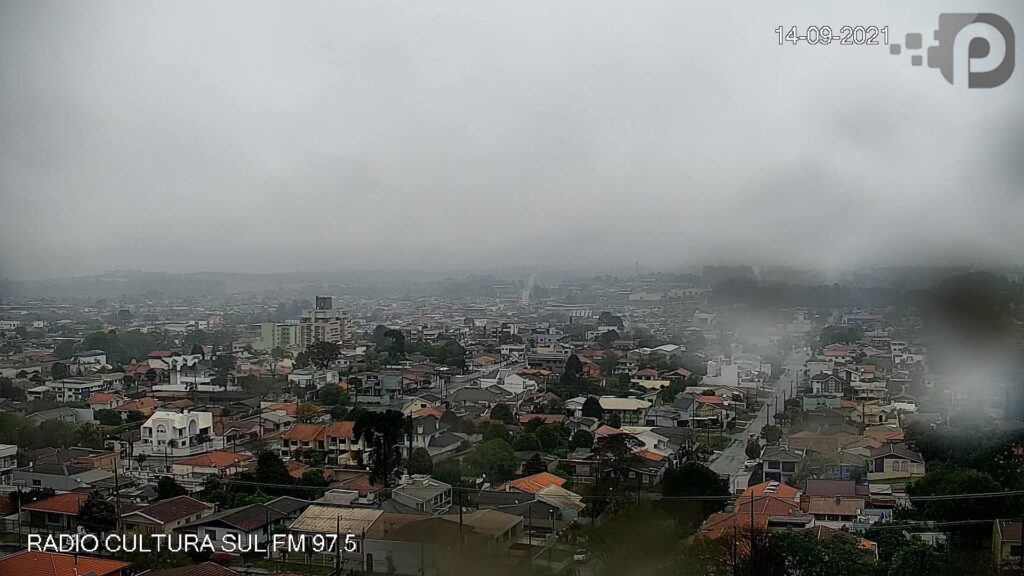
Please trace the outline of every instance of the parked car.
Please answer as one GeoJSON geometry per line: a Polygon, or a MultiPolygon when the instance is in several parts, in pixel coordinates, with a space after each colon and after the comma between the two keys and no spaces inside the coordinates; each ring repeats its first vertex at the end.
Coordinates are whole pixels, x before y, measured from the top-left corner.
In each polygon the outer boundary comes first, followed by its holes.
{"type": "Polygon", "coordinates": [[[572,557],[575,562],[587,562],[589,558],[588,551],[585,549],[577,549],[572,557]]]}
{"type": "Polygon", "coordinates": [[[756,467],[758,463],[758,459],[749,459],[744,462],[744,468],[748,470],[752,469],[756,467]]]}

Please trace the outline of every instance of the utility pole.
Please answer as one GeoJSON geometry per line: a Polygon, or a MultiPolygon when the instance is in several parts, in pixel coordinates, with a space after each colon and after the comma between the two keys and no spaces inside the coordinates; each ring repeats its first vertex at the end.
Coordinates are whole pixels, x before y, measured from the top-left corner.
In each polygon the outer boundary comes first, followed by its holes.
{"type": "MultiPolygon", "coordinates": [[[[459,499],[459,532],[460,552],[462,551],[463,543],[464,542],[463,531],[464,526],[463,521],[463,508],[462,499],[463,491],[460,486],[458,489],[459,499]]],[[[531,544],[532,546],[532,539],[531,544]]]]}
{"type": "Polygon", "coordinates": [[[750,516],[750,521],[749,546],[751,558],[751,565],[755,572],[756,573],[757,564],[755,560],[755,556],[756,552],[754,542],[754,520],[755,516],[754,507],[754,491],[751,489],[750,516]]]}
{"type": "Polygon", "coordinates": [[[116,526],[119,533],[121,530],[121,513],[119,487],[119,476],[120,460],[119,453],[115,459],[115,468],[114,472],[115,484],[114,498],[115,512],[117,516],[116,526]]]}
{"type": "Polygon", "coordinates": [[[342,545],[340,525],[341,517],[341,510],[339,507],[336,520],[335,569],[335,576],[341,576],[341,547],[342,545]]]}
{"type": "MultiPolygon", "coordinates": [[[[408,463],[411,464],[411,457],[413,450],[413,423],[412,414],[410,413],[407,417],[407,423],[408,449],[408,453],[407,455],[408,463]]],[[[407,464],[407,469],[410,468],[407,464]]]]}

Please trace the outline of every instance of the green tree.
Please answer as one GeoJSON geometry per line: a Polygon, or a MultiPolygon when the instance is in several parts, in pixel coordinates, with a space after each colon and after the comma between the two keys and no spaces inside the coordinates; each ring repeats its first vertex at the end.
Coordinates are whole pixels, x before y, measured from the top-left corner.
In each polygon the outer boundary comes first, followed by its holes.
{"type": "Polygon", "coordinates": [[[571,354],[567,359],[566,364],[564,369],[564,373],[569,373],[576,377],[582,376],[583,368],[582,362],[576,354],[571,354]]]}
{"type": "Polygon", "coordinates": [[[331,419],[335,421],[343,421],[347,419],[350,413],[349,409],[345,405],[341,404],[337,404],[332,406],[330,412],[331,419]]]}
{"type": "Polygon", "coordinates": [[[187,494],[187,490],[181,486],[170,476],[162,476],[158,478],[156,486],[156,499],[157,501],[187,494]]]}
{"type": "Polygon", "coordinates": [[[552,452],[559,448],[563,448],[567,445],[564,429],[560,426],[556,424],[547,424],[537,428],[536,435],[544,451],[548,452],[552,452]]]}
{"type": "Polygon", "coordinates": [[[523,433],[516,437],[513,443],[513,449],[516,451],[541,451],[543,448],[535,433],[523,433]]]}
{"type": "Polygon", "coordinates": [[[515,420],[513,413],[505,403],[497,403],[491,408],[490,417],[493,420],[498,420],[506,424],[512,424],[515,420]]]}
{"type": "Polygon", "coordinates": [[[773,445],[778,443],[782,436],[782,432],[781,428],[774,426],[765,426],[762,431],[762,435],[766,442],[773,445]]]}
{"type": "Polygon", "coordinates": [[[62,380],[70,376],[70,370],[68,365],[62,362],[57,362],[52,364],[50,369],[52,380],[62,380]]]}
{"type": "Polygon", "coordinates": [[[118,426],[123,423],[122,419],[118,412],[108,409],[95,410],[94,417],[95,419],[105,426],[118,426]]]}
{"type": "Polygon", "coordinates": [[[308,346],[306,350],[310,361],[312,365],[320,369],[325,369],[335,362],[340,355],[340,347],[336,342],[319,341],[308,346]]]}
{"type": "Polygon", "coordinates": [[[604,411],[600,403],[599,399],[593,396],[587,397],[582,406],[582,416],[603,420],[604,415],[604,411]]]}
{"type": "Polygon", "coordinates": [[[289,485],[293,483],[293,479],[280,457],[271,450],[264,450],[258,453],[256,465],[254,472],[254,477],[257,482],[269,484],[289,485]]]}
{"type": "MultiPolygon", "coordinates": [[[[998,492],[1004,488],[988,474],[975,470],[965,470],[957,469],[949,464],[937,466],[907,487],[907,494],[912,497],[975,493],[998,492]]],[[[963,499],[935,500],[915,502],[915,508],[922,516],[931,520],[946,521],[954,521],[981,518],[995,518],[1005,514],[1008,507],[1016,507],[1015,499],[989,498],[987,499],[963,499]]]]}
{"type": "Polygon", "coordinates": [[[6,377],[0,377],[0,397],[18,401],[25,401],[27,397],[26,391],[23,389],[15,385],[11,379],[6,377]]]}
{"type": "Polygon", "coordinates": [[[492,440],[501,440],[505,442],[512,442],[511,435],[505,426],[498,424],[488,423],[481,426],[479,431],[481,434],[484,442],[492,440]]]}
{"type": "Polygon", "coordinates": [[[303,402],[296,407],[296,418],[299,423],[312,423],[318,420],[322,410],[316,405],[311,403],[303,402]]]}
{"type": "Polygon", "coordinates": [[[329,485],[329,481],[325,477],[323,468],[311,468],[304,471],[299,482],[301,486],[318,487],[325,487],[329,485]]]}
{"type": "Polygon", "coordinates": [[[745,450],[745,454],[748,459],[756,459],[760,457],[761,452],[761,448],[760,443],[756,440],[746,442],[745,450]]]}
{"type": "Polygon", "coordinates": [[[580,448],[590,449],[594,445],[595,438],[593,434],[587,430],[580,428],[572,436],[569,443],[569,450],[573,450],[580,448]]]}
{"type": "Polygon", "coordinates": [[[442,482],[458,487],[464,484],[463,480],[464,472],[462,465],[457,459],[450,458],[442,460],[433,466],[432,477],[442,482]]]}
{"type": "Polygon", "coordinates": [[[678,468],[666,470],[662,482],[662,491],[665,496],[725,496],[729,494],[729,485],[728,480],[723,478],[706,466],[695,462],[686,462],[678,468]]]}
{"type": "Polygon", "coordinates": [[[506,480],[510,477],[518,462],[511,445],[502,440],[492,440],[479,444],[467,458],[467,464],[478,473],[484,475],[492,482],[498,482],[506,480]]]}
{"type": "Polygon", "coordinates": [[[600,348],[607,350],[613,347],[614,343],[619,339],[620,335],[616,330],[611,330],[601,333],[596,340],[596,342],[600,348]]]}
{"type": "Polygon", "coordinates": [[[925,543],[918,541],[903,548],[894,555],[888,571],[888,576],[912,576],[940,574],[944,573],[945,563],[944,555],[937,549],[925,543]]]}
{"type": "Polygon", "coordinates": [[[118,520],[118,516],[114,505],[106,501],[98,491],[92,491],[87,497],[77,515],[77,523],[93,533],[108,532],[116,527],[118,520]]]}
{"type": "Polygon", "coordinates": [[[336,385],[326,385],[318,391],[318,401],[325,406],[335,406],[342,402],[344,394],[340,387],[336,385]]]}
{"type": "Polygon", "coordinates": [[[408,463],[408,470],[410,474],[431,474],[434,467],[432,458],[426,448],[420,447],[416,447],[413,451],[408,463]]]}
{"type": "Polygon", "coordinates": [[[406,432],[408,425],[405,417],[400,411],[388,410],[384,412],[366,412],[361,415],[354,425],[353,431],[356,441],[363,440],[366,444],[370,459],[370,478],[371,482],[382,481],[387,485],[389,481],[391,474],[401,462],[401,451],[398,445],[406,432]]]}
{"type": "Polygon", "coordinates": [[[224,354],[218,354],[212,361],[212,368],[214,375],[211,381],[214,385],[221,386],[226,386],[230,381],[231,375],[235,366],[235,357],[231,354],[228,353],[224,354]]]}
{"type": "Polygon", "coordinates": [[[549,469],[541,457],[539,453],[536,453],[526,461],[524,468],[524,474],[531,475],[545,472],[549,469]]]}
{"type": "Polygon", "coordinates": [[[58,343],[54,349],[54,356],[59,360],[65,360],[70,358],[74,353],[74,344],[71,342],[66,340],[58,343]]]}
{"type": "Polygon", "coordinates": [[[613,375],[618,364],[619,360],[619,356],[614,352],[610,350],[605,350],[603,353],[601,358],[598,362],[599,367],[602,369],[603,374],[607,377],[613,375]]]}
{"type": "MultiPolygon", "coordinates": [[[[785,560],[786,573],[804,576],[831,576],[841,574],[845,576],[870,576],[874,571],[874,567],[858,544],[856,537],[843,533],[836,533],[831,537],[819,540],[813,533],[802,531],[782,531],[770,533],[771,551],[785,560]]],[[[920,572],[924,574],[934,574],[934,572],[920,572]]]]}
{"type": "Polygon", "coordinates": [[[380,345],[381,351],[387,356],[389,363],[396,363],[402,360],[405,356],[405,338],[404,334],[401,330],[389,329],[384,332],[380,345]]]}

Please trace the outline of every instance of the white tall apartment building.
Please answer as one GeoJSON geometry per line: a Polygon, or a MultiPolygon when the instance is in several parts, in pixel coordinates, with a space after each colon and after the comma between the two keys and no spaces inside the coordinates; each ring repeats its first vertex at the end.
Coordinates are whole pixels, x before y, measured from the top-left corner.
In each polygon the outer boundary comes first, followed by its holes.
{"type": "Polygon", "coordinates": [[[299,339],[302,347],[307,347],[311,344],[322,341],[335,342],[340,342],[345,338],[347,330],[347,318],[343,310],[333,308],[333,298],[328,296],[316,296],[314,309],[302,311],[299,322],[299,339]]]}

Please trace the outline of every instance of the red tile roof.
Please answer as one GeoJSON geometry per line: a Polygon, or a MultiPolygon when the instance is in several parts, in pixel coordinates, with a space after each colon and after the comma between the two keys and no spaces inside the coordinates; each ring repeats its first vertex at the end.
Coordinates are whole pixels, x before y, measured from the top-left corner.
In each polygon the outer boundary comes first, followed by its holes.
{"type": "Polygon", "coordinates": [[[66,493],[56,495],[51,497],[24,505],[22,509],[35,511],[69,515],[77,515],[82,506],[87,498],[87,494],[81,493],[66,493]]]}
{"type": "Polygon", "coordinates": [[[113,560],[44,552],[21,551],[0,559],[0,576],[74,576],[82,574],[93,574],[97,576],[119,576],[131,565],[125,562],[113,560]]]}
{"type": "Polygon", "coordinates": [[[428,406],[415,411],[412,414],[413,418],[418,418],[426,416],[433,416],[439,419],[443,416],[444,411],[436,407],[428,406]]]}
{"type": "Polygon", "coordinates": [[[295,425],[282,435],[282,439],[303,442],[313,442],[324,438],[325,428],[323,425],[315,424],[301,423],[295,425]]]}
{"type": "Polygon", "coordinates": [[[226,451],[214,451],[178,462],[178,464],[189,466],[217,468],[225,468],[252,460],[252,456],[226,451]]]}
{"type": "Polygon", "coordinates": [[[523,492],[534,494],[549,486],[553,485],[561,487],[567,480],[546,472],[542,472],[529,476],[509,481],[500,489],[514,489],[523,492]]]}
{"type": "Polygon", "coordinates": [[[326,437],[331,438],[354,439],[354,426],[355,422],[349,421],[342,421],[340,422],[335,422],[326,427],[325,432],[326,437]]]}
{"type": "Polygon", "coordinates": [[[91,396],[88,401],[90,404],[99,403],[109,403],[117,399],[118,395],[111,393],[96,393],[91,396]]]}

